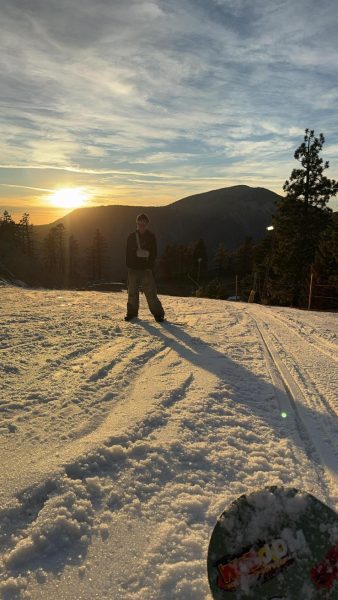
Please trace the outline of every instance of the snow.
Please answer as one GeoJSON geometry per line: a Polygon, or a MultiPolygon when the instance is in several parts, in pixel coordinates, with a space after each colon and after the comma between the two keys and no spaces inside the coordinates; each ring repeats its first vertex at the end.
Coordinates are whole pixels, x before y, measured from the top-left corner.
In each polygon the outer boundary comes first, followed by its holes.
{"type": "Polygon", "coordinates": [[[0,487],[0,597],[6,600],[21,598],[33,600],[113,600],[210,600],[205,562],[211,533],[222,510],[240,495],[272,485],[292,486],[311,493],[334,509],[338,509],[338,473],[337,314],[313,312],[207,299],[162,297],[168,321],[158,325],[149,314],[142,296],[140,320],[124,323],[126,292],[114,293],[30,290],[4,284],[0,289],[1,306],[0,487]]]}

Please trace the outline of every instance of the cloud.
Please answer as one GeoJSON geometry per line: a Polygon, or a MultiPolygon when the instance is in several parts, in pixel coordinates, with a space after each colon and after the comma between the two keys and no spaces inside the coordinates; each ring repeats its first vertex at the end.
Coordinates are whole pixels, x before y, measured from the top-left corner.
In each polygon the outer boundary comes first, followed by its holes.
{"type": "Polygon", "coordinates": [[[0,186],[3,187],[17,189],[27,189],[35,191],[44,192],[51,192],[55,190],[50,189],[34,187],[30,186],[19,185],[15,184],[10,184],[0,183],[0,186]]]}
{"type": "Polygon", "coordinates": [[[112,193],[117,181],[124,183],[126,193],[133,193],[139,185],[167,185],[167,192],[161,187],[161,198],[173,197],[175,181],[178,198],[185,180],[185,187],[234,182],[281,186],[293,167],[293,152],[302,140],[304,129],[309,127],[325,134],[327,141],[322,155],[336,165],[328,154],[336,145],[338,45],[336,34],[337,20],[334,0],[319,4],[313,0],[279,0],[275,2],[240,0],[173,0],[169,3],[159,0],[95,0],[2,0],[0,69],[2,73],[0,124],[2,132],[0,143],[0,162],[11,169],[0,169],[0,179],[9,184],[52,187],[58,181],[76,185],[83,182],[97,190],[98,198],[112,193]]]}

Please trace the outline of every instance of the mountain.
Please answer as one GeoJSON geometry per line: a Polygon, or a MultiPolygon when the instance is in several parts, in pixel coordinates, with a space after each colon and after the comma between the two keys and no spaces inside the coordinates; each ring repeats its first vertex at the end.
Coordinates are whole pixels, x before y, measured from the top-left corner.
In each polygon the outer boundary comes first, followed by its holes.
{"type": "Polygon", "coordinates": [[[46,236],[51,228],[62,222],[68,233],[74,235],[83,251],[92,243],[95,230],[99,229],[108,244],[109,253],[112,258],[112,274],[116,277],[121,277],[125,274],[124,259],[126,237],[134,229],[136,215],[145,211],[151,219],[150,229],[154,231],[158,237],[160,254],[167,243],[190,243],[203,237],[211,259],[221,241],[227,249],[235,249],[250,235],[255,242],[262,238],[275,210],[275,203],[282,197],[267,189],[239,185],[189,196],[166,206],[150,207],[112,205],[77,209],[49,225],[36,226],[35,229],[40,239],[46,236]]]}

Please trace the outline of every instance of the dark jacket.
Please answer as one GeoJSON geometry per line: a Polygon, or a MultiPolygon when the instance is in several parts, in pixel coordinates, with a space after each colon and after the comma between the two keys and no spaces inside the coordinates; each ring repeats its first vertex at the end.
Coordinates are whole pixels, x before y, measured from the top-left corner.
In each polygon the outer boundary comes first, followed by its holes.
{"type": "Polygon", "coordinates": [[[137,256],[138,243],[137,245],[136,231],[132,233],[128,236],[126,250],[126,264],[128,268],[140,270],[145,269],[153,269],[155,260],[157,256],[157,244],[155,235],[147,229],[142,235],[138,232],[141,248],[149,252],[149,258],[141,258],[137,256]]]}

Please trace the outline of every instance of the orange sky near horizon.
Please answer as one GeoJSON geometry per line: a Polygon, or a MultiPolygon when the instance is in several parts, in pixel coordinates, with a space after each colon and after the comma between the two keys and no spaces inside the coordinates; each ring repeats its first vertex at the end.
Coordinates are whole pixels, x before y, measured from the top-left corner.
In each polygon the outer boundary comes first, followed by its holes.
{"type": "Polygon", "coordinates": [[[32,195],[23,194],[28,191],[22,186],[11,185],[12,196],[0,198],[0,212],[8,211],[16,222],[20,220],[26,211],[30,216],[30,222],[34,225],[50,224],[71,212],[76,208],[83,207],[95,207],[105,205],[126,205],[138,207],[164,206],[191,195],[205,192],[215,189],[237,185],[249,185],[253,187],[265,187],[283,196],[282,185],[273,185],[269,186],[261,184],[255,181],[241,182],[230,180],[226,181],[220,178],[212,178],[208,180],[177,182],[172,186],[167,187],[168,182],[155,186],[148,187],[144,184],[139,186],[118,186],[107,192],[93,185],[85,186],[67,185],[67,187],[56,186],[55,189],[32,188],[32,195]],[[60,202],[54,200],[57,194],[61,195],[67,193],[64,205],[60,206],[60,202]],[[77,189],[81,191],[80,195],[73,203],[72,193],[76,193],[77,189]],[[67,204],[68,200],[71,205],[67,204]]]}
{"type": "MultiPolygon", "coordinates": [[[[119,204],[122,205],[135,206],[136,209],[141,207],[164,206],[191,195],[205,192],[223,187],[229,187],[235,183],[225,185],[219,182],[219,185],[213,185],[205,186],[201,189],[195,189],[190,191],[183,189],[179,195],[179,191],[174,195],[170,193],[152,196],[151,194],[147,195],[144,192],[137,197],[133,193],[125,197],[121,196],[113,198],[111,196],[89,197],[82,203],[77,206],[56,206],[50,201],[36,197],[15,199],[11,198],[4,198],[0,199],[0,214],[2,215],[5,210],[9,212],[14,221],[18,222],[24,213],[30,214],[30,222],[34,225],[43,225],[50,224],[70,213],[77,208],[86,207],[94,207],[119,204]]],[[[334,198],[328,203],[332,210],[338,211],[338,198],[334,198]]],[[[274,189],[270,187],[267,188],[283,197],[284,193],[282,189],[274,189]]],[[[257,185],[251,187],[266,187],[257,185]]]]}
{"type": "Polygon", "coordinates": [[[24,199],[19,207],[19,201],[4,198],[0,200],[0,214],[2,215],[5,210],[9,212],[14,221],[18,222],[24,213],[29,213],[31,225],[39,225],[50,224],[63,217],[77,208],[88,207],[88,208],[106,205],[126,205],[138,207],[143,206],[163,206],[177,200],[178,198],[162,197],[161,201],[156,197],[143,198],[139,200],[132,197],[111,199],[108,195],[105,199],[101,197],[98,202],[96,198],[92,198],[76,206],[65,207],[55,206],[51,203],[47,201],[43,202],[38,199],[24,199]]]}

